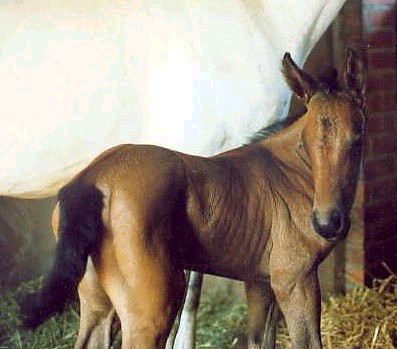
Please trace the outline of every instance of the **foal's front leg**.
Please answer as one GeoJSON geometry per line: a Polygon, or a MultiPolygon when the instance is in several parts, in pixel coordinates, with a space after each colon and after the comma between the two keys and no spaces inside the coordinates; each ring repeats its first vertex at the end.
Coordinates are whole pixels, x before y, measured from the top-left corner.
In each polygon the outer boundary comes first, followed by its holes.
{"type": "Polygon", "coordinates": [[[277,331],[277,327],[279,320],[279,309],[269,282],[263,281],[259,282],[246,282],[245,284],[248,310],[248,349],[257,349],[261,348],[266,349],[274,349],[277,331]]]}
{"type": "Polygon", "coordinates": [[[293,284],[287,284],[282,280],[276,277],[272,279],[272,286],[281,309],[284,314],[292,343],[295,349],[322,349],[320,329],[321,297],[316,269],[293,284]]]}

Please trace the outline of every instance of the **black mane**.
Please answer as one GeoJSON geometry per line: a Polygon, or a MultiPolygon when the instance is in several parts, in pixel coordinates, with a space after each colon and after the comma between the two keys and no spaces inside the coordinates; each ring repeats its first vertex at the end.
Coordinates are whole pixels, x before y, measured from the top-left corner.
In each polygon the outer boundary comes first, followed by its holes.
{"type": "Polygon", "coordinates": [[[306,108],[300,110],[297,113],[290,115],[283,119],[275,122],[269,125],[262,128],[249,137],[247,141],[244,145],[251,145],[268,138],[292,124],[302,116],[306,112],[306,108]]]}

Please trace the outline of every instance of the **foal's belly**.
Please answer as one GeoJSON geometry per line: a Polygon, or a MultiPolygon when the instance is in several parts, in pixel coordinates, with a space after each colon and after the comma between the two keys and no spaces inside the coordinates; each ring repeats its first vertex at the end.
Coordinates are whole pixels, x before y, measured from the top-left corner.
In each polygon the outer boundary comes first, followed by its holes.
{"type": "Polygon", "coordinates": [[[194,265],[187,265],[183,269],[199,272],[204,274],[208,274],[221,277],[232,279],[240,281],[245,281],[257,279],[263,275],[258,275],[254,273],[245,273],[241,271],[231,270],[227,268],[216,267],[212,266],[194,265]]]}
{"type": "Polygon", "coordinates": [[[258,257],[249,254],[244,257],[241,256],[241,253],[230,253],[227,249],[218,251],[215,253],[202,248],[198,248],[193,251],[192,250],[181,259],[181,264],[184,269],[217,276],[229,278],[241,281],[253,280],[266,277],[266,273],[260,268],[260,260],[262,260],[262,255],[258,257]],[[226,251],[226,253],[221,253],[226,251]]]}

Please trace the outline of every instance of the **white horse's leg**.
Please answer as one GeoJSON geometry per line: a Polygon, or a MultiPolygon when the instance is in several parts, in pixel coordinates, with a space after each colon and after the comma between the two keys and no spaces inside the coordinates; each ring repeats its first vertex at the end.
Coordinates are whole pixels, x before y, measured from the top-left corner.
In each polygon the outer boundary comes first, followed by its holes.
{"type": "Polygon", "coordinates": [[[182,312],[178,315],[179,321],[179,329],[174,329],[178,325],[174,325],[174,328],[168,340],[166,349],[195,349],[196,327],[196,317],[200,299],[203,278],[202,274],[195,272],[189,272],[188,277],[188,287],[182,312]]]}

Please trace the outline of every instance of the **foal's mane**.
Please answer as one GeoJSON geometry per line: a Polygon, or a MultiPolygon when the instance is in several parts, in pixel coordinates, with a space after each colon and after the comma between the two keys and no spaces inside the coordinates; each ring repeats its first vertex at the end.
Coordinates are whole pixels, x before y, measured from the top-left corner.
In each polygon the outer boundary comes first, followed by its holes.
{"type": "MultiPolygon", "coordinates": [[[[262,128],[249,137],[247,141],[244,145],[249,145],[254,144],[266,139],[291,125],[292,124],[305,114],[307,110],[306,107],[301,107],[298,111],[282,119],[262,128]]],[[[331,67],[329,67],[324,69],[322,73],[318,76],[316,80],[318,85],[318,90],[326,94],[329,94],[333,92],[342,90],[338,80],[338,75],[336,69],[331,67]]]]}
{"type": "Polygon", "coordinates": [[[254,144],[266,139],[293,124],[296,121],[306,112],[306,107],[295,114],[289,115],[285,118],[262,128],[254,133],[253,135],[249,137],[247,141],[244,145],[249,145],[254,144]]]}

